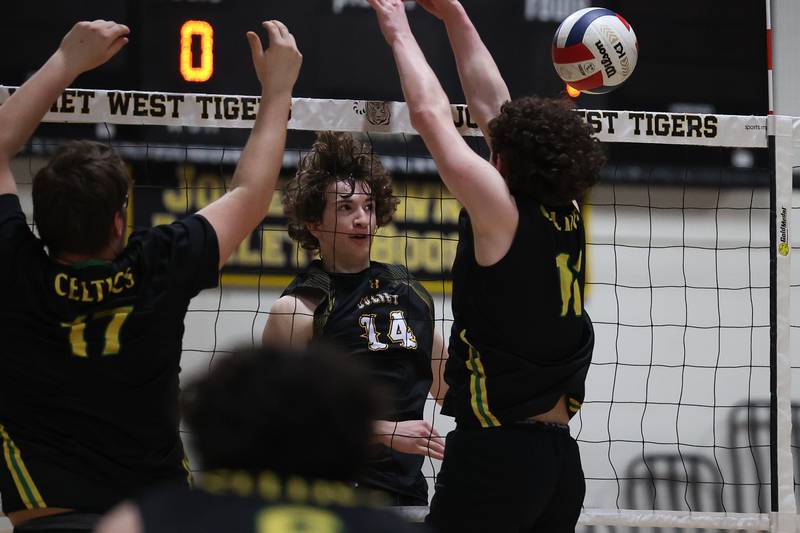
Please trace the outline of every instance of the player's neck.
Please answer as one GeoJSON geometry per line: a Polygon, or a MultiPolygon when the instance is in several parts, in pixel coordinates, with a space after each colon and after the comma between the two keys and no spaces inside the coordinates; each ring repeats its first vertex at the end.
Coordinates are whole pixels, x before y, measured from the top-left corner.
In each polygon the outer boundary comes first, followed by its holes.
{"type": "Polygon", "coordinates": [[[334,261],[328,260],[323,256],[321,258],[324,270],[330,273],[357,273],[369,268],[370,264],[369,258],[349,261],[342,258],[338,258],[334,261]]]}
{"type": "Polygon", "coordinates": [[[110,244],[104,249],[98,253],[94,254],[79,254],[67,252],[63,252],[52,258],[58,262],[67,265],[71,265],[93,261],[102,262],[110,262],[114,260],[117,254],[114,246],[110,244]]]}

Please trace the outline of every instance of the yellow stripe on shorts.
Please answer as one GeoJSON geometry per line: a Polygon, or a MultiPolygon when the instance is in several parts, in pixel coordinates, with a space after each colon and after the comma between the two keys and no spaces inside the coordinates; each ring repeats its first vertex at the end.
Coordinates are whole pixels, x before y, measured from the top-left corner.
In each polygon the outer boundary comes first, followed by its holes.
{"type": "Polygon", "coordinates": [[[482,427],[496,427],[501,425],[500,421],[490,412],[486,384],[486,374],[478,352],[469,342],[466,337],[466,330],[462,330],[459,336],[464,343],[468,346],[469,357],[466,363],[467,368],[470,372],[470,388],[471,404],[473,412],[479,421],[482,427]]]}
{"type": "Polygon", "coordinates": [[[47,507],[38,489],[33,481],[21,456],[20,451],[11,439],[4,426],[0,423],[0,437],[3,443],[3,451],[6,464],[11,474],[22,501],[27,509],[43,508],[47,507]]]}

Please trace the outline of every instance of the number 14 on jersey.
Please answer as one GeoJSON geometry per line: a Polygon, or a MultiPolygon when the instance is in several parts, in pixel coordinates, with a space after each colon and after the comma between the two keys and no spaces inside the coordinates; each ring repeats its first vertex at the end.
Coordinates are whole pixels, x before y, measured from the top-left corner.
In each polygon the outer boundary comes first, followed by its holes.
{"type": "MultiPolygon", "coordinates": [[[[413,349],[417,347],[417,340],[412,330],[407,324],[403,311],[396,310],[389,313],[390,320],[389,329],[387,336],[392,343],[397,344],[407,349],[413,349]]],[[[362,337],[368,340],[368,346],[371,351],[379,351],[386,350],[390,345],[380,340],[380,334],[376,328],[376,314],[364,314],[359,317],[359,324],[364,330],[362,337]]]]}

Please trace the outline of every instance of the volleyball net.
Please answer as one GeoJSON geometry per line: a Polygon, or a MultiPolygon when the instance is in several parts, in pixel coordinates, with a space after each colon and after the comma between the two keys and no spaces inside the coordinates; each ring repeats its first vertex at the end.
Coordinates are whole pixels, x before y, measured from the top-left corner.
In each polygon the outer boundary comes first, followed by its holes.
{"type": "MultiPolygon", "coordinates": [[[[798,293],[800,274],[791,268],[792,172],[800,123],[793,118],[590,110],[578,110],[606,146],[610,162],[583,207],[587,230],[586,308],[595,323],[596,345],[583,406],[570,425],[580,446],[587,491],[580,527],[618,531],[627,527],[657,527],[794,531],[796,524],[800,358],[790,352],[790,336],[800,325],[797,310],[791,315],[790,302],[798,293]]],[[[345,100],[294,99],[281,177],[266,220],[235,252],[222,274],[220,286],[196,297],[187,316],[181,379],[209,370],[217,356],[245,343],[258,344],[272,304],[296,273],[313,259],[289,238],[281,204],[282,188],[319,130],[350,131],[371,145],[391,174],[400,203],[392,223],[380,229],[372,247],[372,260],[404,265],[434,294],[437,328],[448,338],[450,326],[450,268],[456,251],[459,204],[439,181],[433,161],[411,126],[404,103],[345,100]]],[[[111,143],[130,164],[134,181],[128,216],[135,230],[168,222],[204,207],[225,192],[258,107],[257,97],[69,89],[56,103],[24,154],[14,163],[31,172],[63,140],[80,136],[111,143]]],[[[453,106],[453,122],[479,151],[483,142],[464,105],[453,106]]],[[[454,427],[429,398],[426,417],[442,435],[454,427]]],[[[427,459],[424,470],[432,490],[439,463],[427,459]]],[[[408,511],[410,516],[423,517],[425,508],[408,511]]],[[[0,103],[13,88],[0,88],[0,103]]],[[[27,189],[24,177],[20,189],[24,199],[27,189]]]]}

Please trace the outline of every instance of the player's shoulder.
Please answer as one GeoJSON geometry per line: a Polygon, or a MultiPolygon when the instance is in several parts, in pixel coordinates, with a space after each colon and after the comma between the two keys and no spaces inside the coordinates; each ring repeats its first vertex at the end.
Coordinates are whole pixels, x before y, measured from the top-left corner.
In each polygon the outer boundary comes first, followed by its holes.
{"type": "Polygon", "coordinates": [[[431,311],[433,311],[433,300],[429,292],[404,265],[395,264],[372,262],[373,267],[379,267],[391,281],[397,283],[407,285],[424,301],[431,311]]]}
{"type": "Polygon", "coordinates": [[[9,193],[0,195],[0,236],[6,237],[18,233],[20,229],[26,234],[32,234],[26,220],[25,214],[22,210],[19,197],[16,194],[9,193]]]}
{"type": "Polygon", "coordinates": [[[323,298],[330,294],[331,286],[331,279],[329,274],[323,269],[319,260],[315,260],[310,264],[293,279],[283,292],[281,296],[292,295],[299,295],[323,298]]]}
{"type": "Polygon", "coordinates": [[[321,297],[308,293],[295,293],[291,294],[286,294],[278,298],[271,307],[270,312],[276,314],[313,313],[321,301],[321,297]]]}

